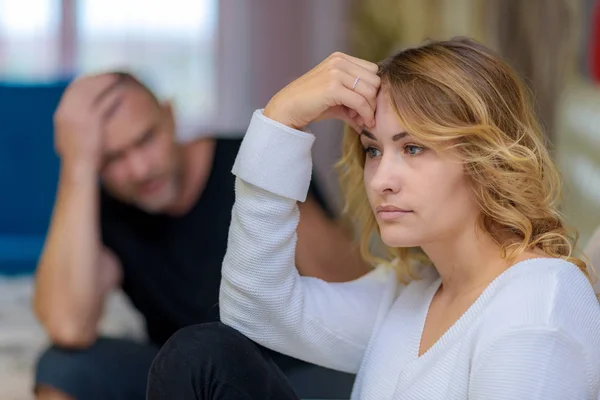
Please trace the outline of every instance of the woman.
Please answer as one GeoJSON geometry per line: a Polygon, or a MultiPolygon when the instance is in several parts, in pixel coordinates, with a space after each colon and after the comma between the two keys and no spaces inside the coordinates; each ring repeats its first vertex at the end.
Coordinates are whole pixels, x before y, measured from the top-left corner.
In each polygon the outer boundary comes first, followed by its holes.
{"type": "Polygon", "coordinates": [[[491,51],[469,39],[453,39],[403,51],[377,65],[342,54],[333,55],[273,97],[264,110],[255,112],[234,167],[236,194],[221,287],[221,318],[225,325],[199,326],[175,334],[155,361],[149,381],[149,398],[206,399],[296,399],[295,394],[270,360],[246,337],[266,347],[310,362],[357,375],[352,399],[488,399],[596,399],[600,382],[600,308],[587,275],[585,263],[572,255],[573,246],[557,209],[560,184],[524,87],[509,67],[491,51]],[[391,266],[382,265],[355,282],[336,284],[299,276],[294,266],[295,232],[298,221],[297,201],[304,201],[310,179],[312,135],[302,131],[310,122],[326,118],[341,118],[358,132],[346,132],[341,170],[349,214],[362,224],[362,248],[367,259],[376,259],[367,252],[372,235],[377,234],[396,257],[391,266]],[[210,360],[194,356],[199,345],[212,350],[210,360]]]}

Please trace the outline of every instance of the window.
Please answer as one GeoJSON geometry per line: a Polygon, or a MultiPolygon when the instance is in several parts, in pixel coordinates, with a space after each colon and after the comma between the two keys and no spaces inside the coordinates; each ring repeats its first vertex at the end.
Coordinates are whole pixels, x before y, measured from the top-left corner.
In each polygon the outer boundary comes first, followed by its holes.
{"type": "Polygon", "coordinates": [[[60,0],[0,0],[0,80],[40,80],[51,79],[60,73],[59,18],[60,0]]]}
{"type": "Polygon", "coordinates": [[[115,69],[132,71],[155,90],[159,96],[173,99],[178,115],[202,122],[214,115],[217,102],[215,92],[216,33],[218,0],[0,0],[0,80],[38,81],[60,78],[64,71],[69,76],[115,69]],[[75,37],[66,37],[69,32],[75,32],[75,37]],[[63,11],[62,7],[77,7],[63,11]]]}
{"type": "Polygon", "coordinates": [[[152,86],[162,97],[173,98],[178,115],[191,116],[196,120],[204,120],[213,114],[216,107],[215,90],[215,46],[217,15],[217,0],[80,0],[77,21],[78,33],[77,38],[76,69],[81,72],[91,72],[112,69],[126,69],[135,73],[152,86]]]}

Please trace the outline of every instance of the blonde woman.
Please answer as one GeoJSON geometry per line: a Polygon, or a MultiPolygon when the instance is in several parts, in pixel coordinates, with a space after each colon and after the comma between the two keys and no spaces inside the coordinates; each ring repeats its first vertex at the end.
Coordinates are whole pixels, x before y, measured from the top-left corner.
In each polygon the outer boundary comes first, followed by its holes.
{"type": "Polygon", "coordinates": [[[558,212],[559,177],[546,148],[527,92],[512,70],[491,51],[468,39],[454,39],[400,52],[377,65],[342,54],[335,54],[274,96],[263,111],[255,112],[233,170],[237,177],[228,251],[223,264],[220,301],[222,324],[191,327],[172,337],[154,362],[149,383],[149,399],[296,399],[295,394],[272,362],[253,342],[292,356],[330,368],[358,374],[351,398],[375,400],[394,399],[548,400],[596,399],[600,381],[600,308],[587,275],[585,263],[572,255],[573,244],[558,212]],[[393,262],[385,263],[354,282],[336,284],[299,276],[293,263],[299,214],[296,201],[304,201],[310,180],[312,135],[302,130],[313,120],[340,117],[355,129],[346,133],[341,169],[348,211],[362,226],[362,246],[367,260],[370,239],[377,234],[393,253],[393,262]],[[429,262],[423,262],[416,249],[421,249],[429,262]]]}

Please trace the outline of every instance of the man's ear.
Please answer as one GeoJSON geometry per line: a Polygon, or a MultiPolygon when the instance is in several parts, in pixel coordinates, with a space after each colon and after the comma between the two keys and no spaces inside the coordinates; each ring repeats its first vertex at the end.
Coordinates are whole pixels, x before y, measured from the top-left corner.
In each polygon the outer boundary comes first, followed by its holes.
{"type": "Polygon", "coordinates": [[[173,106],[171,100],[166,100],[161,103],[160,107],[164,117],[171,130],[174,131],[175,123],[175,118],[173,106]]]}

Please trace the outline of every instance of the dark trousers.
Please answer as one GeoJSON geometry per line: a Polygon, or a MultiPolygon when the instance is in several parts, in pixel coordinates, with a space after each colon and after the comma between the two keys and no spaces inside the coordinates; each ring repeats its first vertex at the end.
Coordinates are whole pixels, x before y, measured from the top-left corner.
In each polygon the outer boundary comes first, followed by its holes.
{"type": "MultiPolygon", "coordinates": [[[[299,397],[290,380],[274,360],[277,354],[259,346],[235,330],[220,323],[213,323],[192,326],[178,331],[160,350],[150,369],[147,393],[147,400],[187,399],[210,400],[297,400],[299,397]]],[[[303,398],[349,398],[354,376],[332,371],[332,375],[306,382],[315,389],[315,394],[302,393],[303,398]]],[[[301,387],[298,391],[305,389],[301,387]]]]}
{"type": "MultiPolygon", "coordinates": [[[[40,357],[36,366],[35,387],[46,386],[67,394],[78,400],[145,400],[148,381],[148,375],[152,362],[159,352],[159,346],[136,342],[128,339],[103,337],[98,339],[94,345],[84,350],[68,350],[53,346],[47,349],[40,357]]],[[[354,378],[352,375],[334,371],[298,361],[274,352],[261,348],[264,353],[276,363],[280,370],[284,372],[295,391],[303,398],[318,399],[343,399],[349,397],[354,378]]],[[[210,347],[206,342],[198,344],[194,338],[204,339],[199,325],[179,331],[168,343],[155,367],[165,364],[168,355],[176,351],[182,351],[182,358],[169,360],[185,371],[184,362],[192,366],[203,359],[202,351],[206,351],[207,357],[214,357],[218,349],[210,347]]],[[[219,334],[223,333],[223,340],[232,335],[240,338],[244,342],[250,342],[238,333],[219,324],[211,324],[206,332],[216,329],[219,334]]]]}
{"type": "Polygon", "coordinates": [[[61,392],[77,400],[143,400],[145,396],[149,369],[160,348],[156,345],[140,343],[128,339],[100,337],[90,348],[82,350],[69,350],[54,346],[47,349],[39,358],[36,366],[35,379],[35,388],[45,386],[61,392]]]}

